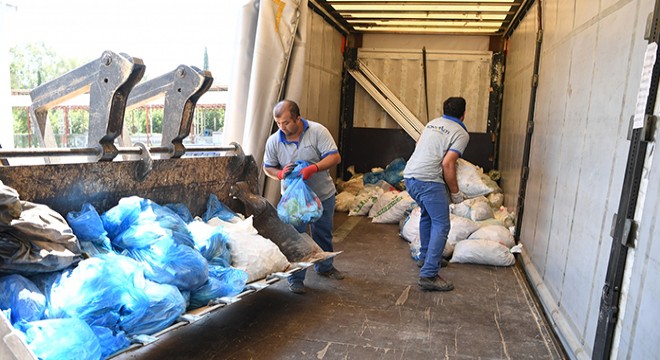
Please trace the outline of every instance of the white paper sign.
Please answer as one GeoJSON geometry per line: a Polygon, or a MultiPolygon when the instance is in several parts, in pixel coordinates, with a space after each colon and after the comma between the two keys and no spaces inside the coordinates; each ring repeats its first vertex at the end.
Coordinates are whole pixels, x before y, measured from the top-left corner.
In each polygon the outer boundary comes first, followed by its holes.
{"type": "Polygon", "coordinates": [[[638,93],[633,125],[633,129],[642,128],[644,124],[645,113],[650,87],[652,72],[656,59],[657,47],[659,46],[654,42],[649,44],[648,44],[645,55],[640,84],[640,88],[638,93]]]}

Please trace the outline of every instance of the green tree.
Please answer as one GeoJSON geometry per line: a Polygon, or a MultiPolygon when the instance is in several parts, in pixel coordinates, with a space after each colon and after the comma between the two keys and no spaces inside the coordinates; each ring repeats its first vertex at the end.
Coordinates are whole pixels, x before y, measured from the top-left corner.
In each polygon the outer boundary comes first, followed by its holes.
{"type": "MultiPolygon", "coordinates": [[[[46,82],[56,78],[74,69],[79,66],[79,61],[75,59],[65,59],[58,57],[55,51],[48,47],[43,43],[30,43],[12,47],[10,50],[10,84],[13,90],[30,90],[46,82]]],[[[13,108],[13,118],[14,122],[13,126],[15,134],[28,134],[27,115],[27,110],[24,108],[13,108]]],[[[63,115],[61,110],[51,110],[49,113],[49,118],[55,134],[62,130],[63,126],[63,115]]]]}
{"type": "Polygon", "coordinates": [[[56,52],[42,43],[30,43],[12,47],[10,50],[10,81],[12,89],[23,89],[30,90],[67,72],[79,66],[79,61],[75,59],[64,59],[57,56],[56,52]]]}

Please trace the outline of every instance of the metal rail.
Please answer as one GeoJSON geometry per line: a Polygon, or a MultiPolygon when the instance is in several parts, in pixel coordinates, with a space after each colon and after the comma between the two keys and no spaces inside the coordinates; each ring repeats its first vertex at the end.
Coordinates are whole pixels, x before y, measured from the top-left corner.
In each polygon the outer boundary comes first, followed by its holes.
{"type": "MultiPolygon", "coordinates": [[[[87,147],[85,148],[42,148],[20,149],[0,149],[0,158],[15,158],[38,157],[65,156],[101,156],[103,152],[102,147],[87,147]]],[[[195,152],[216,152],[237,151],[240,147],[236,144],[228,146],[196,146],[184,148],[186,153],[195,152]]],[[[126,155],[144,155],[144,149],[138,145],[131,147],[117,147],[117,154],[126,155]]],[[[165,154],[169,154],[173,152],[173,148],[165,146],[157,146],[146,149],[150,153],[165,154]]]]}

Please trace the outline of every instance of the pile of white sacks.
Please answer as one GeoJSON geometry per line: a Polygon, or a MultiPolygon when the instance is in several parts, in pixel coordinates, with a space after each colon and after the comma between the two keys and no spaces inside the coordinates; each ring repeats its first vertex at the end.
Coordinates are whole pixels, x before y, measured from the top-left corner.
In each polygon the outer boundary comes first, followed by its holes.
{"type": "MultiPolygon", "coordinates": [[[[467,263],[500,266],[510,266],[516,262],[512,253],[520,251],[512,235],[514,228],[514,215],[503,206],[504,197],[501,189],[481,168],[459,158],[457,165],[457,176],[459,188],[468,199],[459,204],[450,204],[450,212],[451,230],[442,256],[454,263],[467,263]]],[[[337,195],[336,211],[348,212],[350,216],[369,216],[374,223],[400,223],[400,236],[409,242],[413,259],[418,259],[420,246],[419,232],[420,209],[406,191],[400,191],[390,184],[382,180],[375,184],[363,184],[363,175],[357,175],[339,186],[341,192],[337,195]]]]}

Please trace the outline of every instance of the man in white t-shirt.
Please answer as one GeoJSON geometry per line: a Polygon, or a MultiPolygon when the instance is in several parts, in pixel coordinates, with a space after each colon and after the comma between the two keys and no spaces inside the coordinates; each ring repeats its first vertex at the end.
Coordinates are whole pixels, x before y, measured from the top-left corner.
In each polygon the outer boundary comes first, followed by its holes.
{"type": "MultiPolygon", "coordinates": [[[[320,219],[313,223],[295,227],[300,232],[305,232],[310,224],[312,238],[323,250],[329,252],[333,252],[332,236],[336,189],[328,170],[341,162],[341,158],[336,144],[329,131],[323,125],[302,118],[297,104],[289,100],[284,100],[275,105],[273,112],[274,119],[280,129],[268,138],[264,158],[264,170],[266,175],[274,179],[282,180],[291,173],[297,160],[303,160],[311,164],[300,171],[306,183],[320,199],[323,207],[323,213],[320,219]]],[[[319,275],[339,280],[343,279],[344,275],[334,267],[332,258],[315,264],[315,269],[319,275]]],[[[293,292],[299,294],[305,293],[304,280],[306,271],[302,270],[288,277],[289,289],[293,292]]]]}
{"type": "Polygon", "coordinates": [[[440,277],[439,273],[442,254],[450,227],[448,197],[454,204],[464,201],[464,194],[459,190],[456,175],[456,161],[462,155],[469,141],[469,135],[463,122],[466,104],[462,97],[450,97],[443,104],[443,116],[430,121],[422,132],[412,155],[403,172],[406,189],[420,207],[421,215],[419,228],[421,247],[418,265],[421,266],[418,285],[424,290],[435,291],[451,291],[454,287],[452,283],[440,277]],[[451,196],[447,197],[447,187],[451,196]]]}

